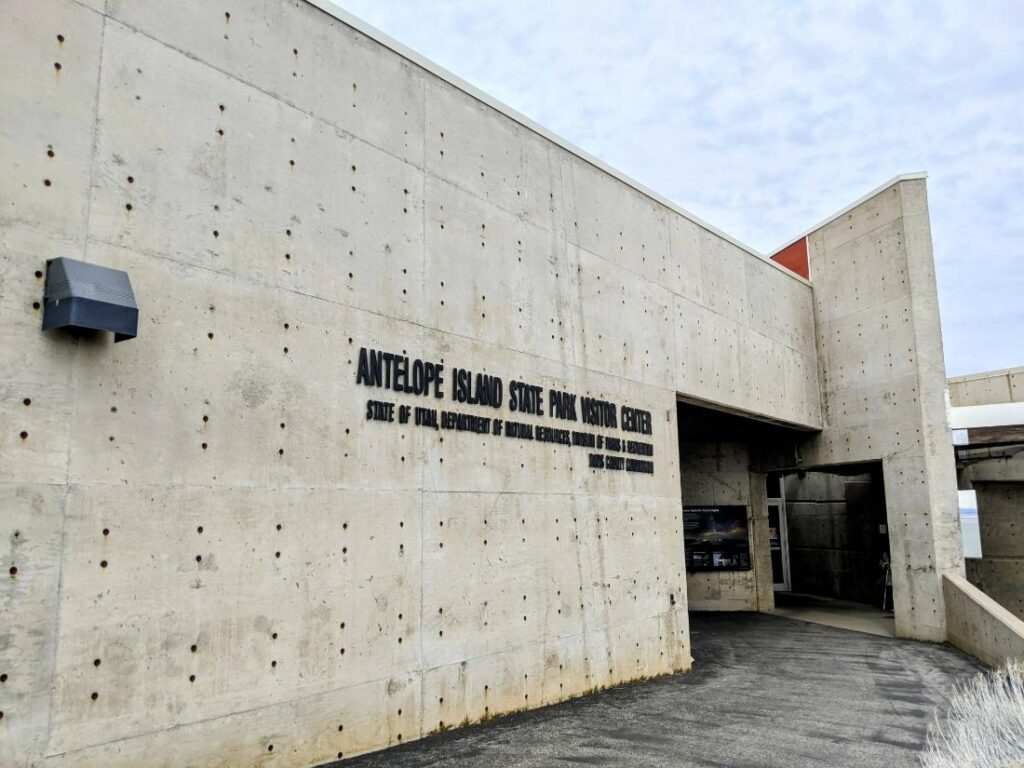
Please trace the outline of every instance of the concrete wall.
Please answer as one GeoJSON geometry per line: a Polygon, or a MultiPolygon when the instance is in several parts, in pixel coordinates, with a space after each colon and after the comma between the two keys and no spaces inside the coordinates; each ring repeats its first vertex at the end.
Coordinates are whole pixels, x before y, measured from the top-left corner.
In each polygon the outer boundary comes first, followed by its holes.
{"type": "Polygon", "coordinates": [[[1014,368],[987,372],[952,378],[948,382],[951,406],[962,407],[1017,402],[1024,402],[1024,366],[1014,368]]]}
{"type": "Polygon", "coordinates": [[[883,554],[888,551],[888,537],[878,526],[886,524],[886,506],[880,478],[869,473],[847,476],[816,472],[810,472],[785,476],[786,519],[788,532],[792,591],[832,597],[881,606],[884,575],[879,565],[883,554]]]}
{"type": "Polygon", "coordinates": [[[948,639],[951,644],[972,655],[990,666],[999,666],[1012,659],[1024,660],[1024,622],[972,585],[963,577],[957,574],[945,574],[943,578],[944,604],[947,611],[948,639]]]}
{"type": "Polygon", "coordinates": [[[763,474],[750,472],[747,446],[739,443],[681,443],[682,504],[691,506],[712,505],[741,505],[747,507],[752,569],[743,571],[698,572],[686,573],[689,609],[699,611],[753,611],[770,612],[775,608],[768,535],[767,506],[763,474]]]}
{"type": "Polygon", "coordinates": [[[308,765],[416,738],[439,728],[564,699],[609,684],[689,667],[674,410],[677,392],[811,428],[821,424],[811,287],[639,192],[307,4],[293,0],[256,0],[230,9],[197,0],[42,0],[8,5],[0,32],[0,312],[6,334],[0,353],[0,499],[5,541],[0,589],[0,765],[308,765]],[[639,405],[654,414],[655,475],[592,472],[585,452],[369,423],[363,418],[368,391],[355,386],[355,353],[365,345],[639,405]],[[140,338],[114,347],[108,337],[40,333],[41,272],[58,255],[128,270],[141,306],[140,338]]]}
{"type": "Polygon", "coordinates": [[[945,614],[940,577],[945,573],[963,573],[954,461],[946,412],[944,367],[925,184],[924,179],[900,180],[832,220],[808,236],[825,429],[803,448],[805,467],[881,459],[882,463],[892,553],[896,628],[899,635],[939,641],[945,639],[945,614]]]}
{"type": "Polygon", "coordinates": [[[967,575],[971,582],[1019,618],[1024,619],[1024,483],[987,482],[975,480],[973,484],[978,503],[982,558],[968,561],[967,575]]]}
{"type": "Polygon", "coordinates": [[[966,574],[969,581],[1019,618],[1024,619],[1024,450],[988,459],[978,455],[963,463],[959,470],[960,487],[975,490],[978,509],[978,522],[982,557],[966,559],[966,574]]]}
{"type": "Polygon", "coordinates": [[[969,582],[1019,618],[1024,620],[1024,558],[965,558],[966,576],[969,582]]]}

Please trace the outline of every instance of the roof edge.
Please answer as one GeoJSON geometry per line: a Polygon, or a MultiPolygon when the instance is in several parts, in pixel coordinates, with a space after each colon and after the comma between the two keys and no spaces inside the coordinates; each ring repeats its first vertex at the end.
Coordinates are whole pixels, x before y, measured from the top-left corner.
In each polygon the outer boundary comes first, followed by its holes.
{"type": "Polygon", "coordinates": [[[968,374],[948,378],[947,382],[951,384],[971,381],[975,381],[1002,376],[1024,373],[1024,366],[1016,366],[1012,367],[968,374]]]}
{"type": "Polygon", "coordinates": [[[389,49],[431,74],[452,85],[535,133],[664,206],[760,260],[772,266],[800,282],[810,284],[807,280],[774,262],[766,255],[717,228],[641,183],[605,163],[593,155],[554,133],[528,117],[493,97],[337,5],[330,0],[304,0],[309,4],[389,49]]]}
{"type": "Polygon", "coordinates": [[[773,250],[767,258],[772,257],[791,245],[817,231],[888,188],[900,182],[906,181],[927,179],[928,174],[924,171],[900,174],[895,176],[862,196],[833,214],[825,218],[802,233],[792,238],[773,250]]]}

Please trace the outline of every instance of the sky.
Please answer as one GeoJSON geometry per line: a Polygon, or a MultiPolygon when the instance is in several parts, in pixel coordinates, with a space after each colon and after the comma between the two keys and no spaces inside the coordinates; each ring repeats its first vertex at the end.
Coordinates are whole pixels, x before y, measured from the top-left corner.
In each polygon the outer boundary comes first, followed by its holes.
{"type": "Polygon", "coordinates": [[[898,174],[926,170],[947,372],[953,376],[1024,364],[1024,0],[930,0],[926,2],[780,1],[509,0],[340,0],[337,4],[438,64],[737,239],[766,254],[898,174]]]}

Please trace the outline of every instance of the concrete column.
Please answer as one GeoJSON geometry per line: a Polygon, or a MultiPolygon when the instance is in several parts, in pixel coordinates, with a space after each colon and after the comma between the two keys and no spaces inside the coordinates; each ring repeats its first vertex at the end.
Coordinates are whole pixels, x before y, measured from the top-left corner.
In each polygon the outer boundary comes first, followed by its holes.
{"type": "Polygon", "coordinates": [[[751,556],[754,573],[756,590],[756,608],[758,612],[772,613],[775,606],[772,566],[769,542],[769,531],[765,473],[751,472],[749,476],[750,498],[750,522],[751,556]]]}
{"type": "Polygon", "coordinates": [[[945,408],[946,385],[925,184],[923,177],[898,181],[808,235],[811,279],[815,294],[815,313],[825,429],[805,448],[804,463],[807,467],[882,460],[893,567],[896,630],[902,636],[942,642],[946,636],[941,575],[950,572],[963,573],[955,472],[945,408]]]}

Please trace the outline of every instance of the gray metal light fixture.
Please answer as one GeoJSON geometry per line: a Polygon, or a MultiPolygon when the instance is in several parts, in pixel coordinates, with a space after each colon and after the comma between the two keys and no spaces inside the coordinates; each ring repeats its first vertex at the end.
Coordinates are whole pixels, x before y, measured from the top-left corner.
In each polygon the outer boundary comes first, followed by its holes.
{"type": "Polygon", "coordinates": [[[115,342],[131,339],[137,336],[138,308],[128,275],[123,271],[62,257],[47,261],[42,331],[65,327],[113,332],[115,342]]]}

